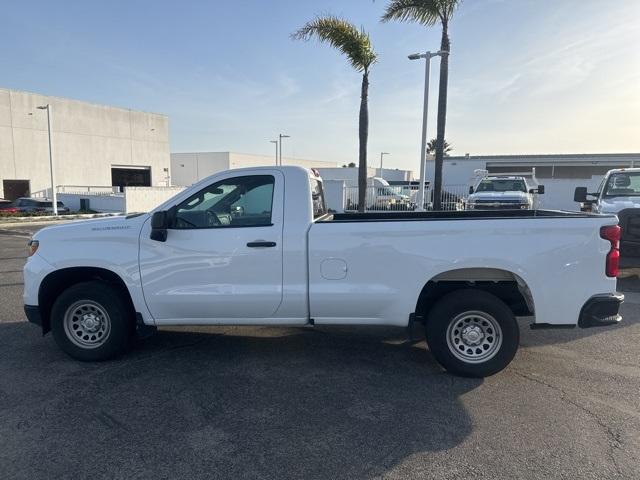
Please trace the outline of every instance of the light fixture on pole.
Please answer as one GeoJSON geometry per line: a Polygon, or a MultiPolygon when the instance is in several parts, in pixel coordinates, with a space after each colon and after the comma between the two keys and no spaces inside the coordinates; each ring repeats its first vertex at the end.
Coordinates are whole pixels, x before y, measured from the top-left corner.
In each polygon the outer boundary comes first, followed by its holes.
{"type": "Polygon", "coordinates": [[[380,155],[380,170],[379,177],[383,178],[383,156],[386,155],[390,155],[390,153],[388,152],[381,152],[380,155]]]}
{"type": "Polygon", "coordinates": [[[279,164],[282,165],[282,139],[285,138],[290,138],[290,136],[288,135],[283,134],[279,134],[279,164]]]}
{"type": "Polygon", "coordinates": [[[426,59],[425,76],[424,95],[423,114],[422,137],[420,163],[420,182],[417,200],[417,211],[424,211],[425,198],[426,168],[427,127],[429,90],[430,76],[430,64],[431,58],[442,55],[442,51],[434,53],[428,51],[422,54],[414,54],[407,56],[411,60],[415,60],[426,59]]]}
{"type": "Polygon", "coordinates": [[[51,124],[51,111],[52,109],[50,104],[42,106],[38,106],[37,109],[43,110],[47,111],[48,142],[49,148],[50,174],[52,194],[52,201],[53,213],[56,217],[58,215],[57,200],[57,193],[55,183],[54,167],[52,149],[51,124]]]}
{"type": "Polygon", "coordinates": [[[269,142],[275,144],[275,164],[277,167],[278,163],[278,140],[272,140],[269,142]]]}

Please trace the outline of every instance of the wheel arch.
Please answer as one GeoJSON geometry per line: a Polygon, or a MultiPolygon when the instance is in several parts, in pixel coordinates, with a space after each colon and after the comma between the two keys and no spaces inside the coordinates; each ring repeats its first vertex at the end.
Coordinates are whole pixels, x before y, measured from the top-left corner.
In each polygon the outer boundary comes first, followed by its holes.
{"type": "Polygon", "coordinates": [[[131,294],[122,278],[116,273],[109,269],[98,267],[67,267],[50,273],[41,281],[38,291],[38,304],[42,321],[43,335],[51,330],[51,312],[54,302],[62,292],[70,287],[79,283],[98,280],[106,283],[116,288],[123,296],[132,313],[132,319],[135,315],[135,309],[131,294]]]}
{"type": "Polygon", "coordinates": [[[456,290],[472,288],[488,292],[505,302],[516,316],[526,316],[535,314],[535,308],[531,291],[526,281],[520,276],[510,271],[504,269],[479,267],[480,268],[465,268],[453,269],[437,274],[426,282],[421,290],[416,303],[415,312],[416,319],[426,321],[430,310],[440,298],[456,290]]]}

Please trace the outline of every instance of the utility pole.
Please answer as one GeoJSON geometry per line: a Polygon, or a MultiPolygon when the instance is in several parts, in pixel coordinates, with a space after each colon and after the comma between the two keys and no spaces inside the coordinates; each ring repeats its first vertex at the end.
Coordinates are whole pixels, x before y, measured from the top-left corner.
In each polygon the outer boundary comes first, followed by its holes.
{"type": "Polygon", "coordinates": [[[290,138],[290,136],[288,135],[283,134],[279,134],[279,164],[281,167],[282,163],[282,139],[285,138],[290,138]]]}
{"type": "Polygon", "coordinates": [[[390,153],[386,152],[381,152],[380,157],[380,168],[379,177],[383,178],[383,156],[386,155],[390,155],[390,153]]]}
{"type": "Polygon", "coordinates": [[[55,183],[54,164],[53,160],[52,147],[51,117],[52,108],[50,104],[48,104],[44,106],[38,106],[37,108],[41,110],[46,110],[47,112],[48,141],[49,149],[50,176],[52,193],[52,203],[54,217],[58,215],[57,200],[57,193],[55,183]]]}
{"type": "Polygon", "coordinates": [[[420,180],[419,191],[417,201],[417,211],[424,211],[426,174],[426,158],[427,136],[428,105],[429,97],[430,71],[430,64],[431,58],[443,55],[441,51],[434,53],[428,51],[423,54],[413,54],[407,57],[412,60],[426,59],[424,93],[423,114],[422,137],[420,163],[420,180]]]}
{"type": "Polygon", "coordinates": [[[277,167],[278,163],[278,151],[279,153],[278,144],[278,140],[272,140],[269,142],[275,144],[275,164],[277,167]]]}

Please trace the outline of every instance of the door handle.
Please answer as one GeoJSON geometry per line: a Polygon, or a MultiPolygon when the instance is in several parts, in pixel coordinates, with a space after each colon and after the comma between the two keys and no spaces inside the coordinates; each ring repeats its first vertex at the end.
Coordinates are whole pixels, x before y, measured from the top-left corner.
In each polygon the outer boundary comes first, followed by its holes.
{"type": "Polygon", "coordinates": [[[270,247],[274,247],[276,246],[276,242],[266,241],[253,241],[255,242],[250,242],[246,244],[249,248],[270,247]]]}

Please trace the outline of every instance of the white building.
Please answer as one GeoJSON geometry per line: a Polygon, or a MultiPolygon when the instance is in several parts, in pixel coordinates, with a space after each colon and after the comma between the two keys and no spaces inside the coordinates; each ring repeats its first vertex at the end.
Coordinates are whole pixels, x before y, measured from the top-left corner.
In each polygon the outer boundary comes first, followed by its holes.
{"type": "Polygon", "coordinates": [[[47,119],[47,111],[37,107],[51,104],[52,140],[55,180],[56,185],[143,186],[167,185],[170,163],[168,119],[165,115],[150,113],[7,89],[0,89],[0,197],[11,199],[32,195],[49,196],[51,187],[47,119]]]}
{"type": "MultiPolygon", "coordinates": [[[[172,153],[171,159],[172,185],[187,186],[215,173],[226,170],[246,167],[275,165],[275,156],[259,155],[231,152],[206,152],[172,153]]],[[[307,168],[319,168],[336,167],[336,162],[302,159],[283,157],[282,161],[283,165],[295,165],[307,168]]]]}
{"type": "MultiPolygon", "coordinates": [[[[479,169],[495,173],[518,172],[530,172],[534,168],[539,183],[545,185],[545,193],[542,199],[542,208],[575,210],[578,206],[573,200],[574,189],[578,186],[585,186],[594,191],[609,169],[640,166],[640,153],[629,154],[566,154],[544,155],[512,155],[460,156],[445,157],[443,168],[443,185],[472,185],[474,178],[474,170],[479,169]]],[[[434,169],[434,162],[432,158],[427,160],[427,172],[432,173],[434,169]]]]}
{"type": "MultiPolygon", "coordinates": [[[[358,168],[353,168],[349,167],[343,168],[337,168],[318,168],[320,175],[324,180],[340,180],[344,181],[346,186],[357,186],[358,182],[358,168]]],[[[389,169],[383,168],[381,172],[380,168],[367,167],[367,178],[376,177],[380,177],[390,182],[408,182],[414,180],[412,170],[389,169]]]]}

